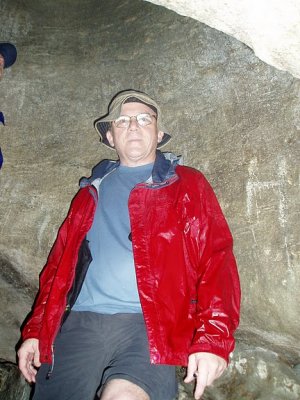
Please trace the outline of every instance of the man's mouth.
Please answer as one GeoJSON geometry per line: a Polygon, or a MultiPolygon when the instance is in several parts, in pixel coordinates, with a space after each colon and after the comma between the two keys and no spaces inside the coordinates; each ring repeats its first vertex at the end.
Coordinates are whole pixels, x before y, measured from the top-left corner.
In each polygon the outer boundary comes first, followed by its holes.
{"type": "Polygon", "coordinates": [[[132,138],[128,139],[128,143],[129,142],[141,141],[141,138],[132,138]]]}

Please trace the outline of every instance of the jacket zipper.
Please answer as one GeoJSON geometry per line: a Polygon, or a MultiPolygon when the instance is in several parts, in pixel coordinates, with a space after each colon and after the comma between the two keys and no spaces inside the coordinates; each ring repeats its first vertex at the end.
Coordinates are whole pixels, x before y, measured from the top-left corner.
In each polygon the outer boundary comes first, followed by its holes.
{"type": "Polygon", "coordinates": [[[47,376],[46,374],[46,379],[49,380],[53,372],[54,366],[54,343],[51,347],[52,362],[48,371],[47,376]]]}
{"type": "MultiPolygon", "coordinates": [[[[53,343],[51,346],[51,350],[52,362],[50,366],[47,374],[46,377],[47,380],[50,379],[51,376],[53,372],[54,368],[55,359],[54,352],[55,345],[53,343]]],[[[70,304],[67,304],[66,306],[65,313],[69,313],[71,311],[70,304]]],[[[62,328],[62,324],[61,323],[60,329],[62,328]]]]}

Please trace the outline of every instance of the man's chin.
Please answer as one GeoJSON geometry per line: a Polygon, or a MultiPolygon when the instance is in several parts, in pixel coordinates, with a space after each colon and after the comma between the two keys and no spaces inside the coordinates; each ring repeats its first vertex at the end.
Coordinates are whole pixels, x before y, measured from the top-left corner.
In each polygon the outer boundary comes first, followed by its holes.
{"type": "Polygon", "coordinates": [[[127,146],[127,150],[128,154],[132,154],[136,153],[139,154],[143,154],[144,150],[141,141],[130,141],[127,146]]]}

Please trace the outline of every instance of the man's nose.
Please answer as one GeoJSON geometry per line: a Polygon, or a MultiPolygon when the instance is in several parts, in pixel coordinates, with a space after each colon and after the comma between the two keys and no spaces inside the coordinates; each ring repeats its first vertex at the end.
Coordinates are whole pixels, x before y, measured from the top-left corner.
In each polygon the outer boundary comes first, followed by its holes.
{"type": "Polygon", "coordinates": [[[133,129],[134,130],[138,128],[139,126],[138,121],[137,123],[137,118],[134,116],[133,115],[130,119],[129,125],[129,129],[133,129]]]}

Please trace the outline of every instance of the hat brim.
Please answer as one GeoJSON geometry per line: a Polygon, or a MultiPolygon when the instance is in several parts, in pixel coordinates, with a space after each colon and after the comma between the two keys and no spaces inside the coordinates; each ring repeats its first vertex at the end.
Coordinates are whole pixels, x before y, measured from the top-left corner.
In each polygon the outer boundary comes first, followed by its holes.
{"type": "MultiPolygon", "coordinates": [[[[107,133],[110,127],[110,122],[97,119],[94,123],[95,128],[99,134],[101,143],[105,145],[110,148],[113,148],[110,144],[107,138],[107,133]]],[[[160,148],[167,144],[171,139],[171,136],[167,133],[165,131],[162,140],[157,144],[157,148],[160,148]]]]}

